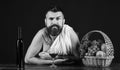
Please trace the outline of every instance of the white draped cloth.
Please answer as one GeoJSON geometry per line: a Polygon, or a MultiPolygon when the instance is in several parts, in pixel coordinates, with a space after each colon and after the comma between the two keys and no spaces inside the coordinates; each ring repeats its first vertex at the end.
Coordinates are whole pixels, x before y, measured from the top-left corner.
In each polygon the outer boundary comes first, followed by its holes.
{"type": "Polygon", "coordinates": [[[60,54],[64,55],[62,54],[67,55],[68,53],[68,52],[72,50],[72,46],[71,39],[70,35],[72,31],[70,30],[73,30],[72,27],[68,26],[69,25],[64,24],[62,31],[56,38],[52,44],[49,50],[47,51],[50,53],[55,53],[60,54]]]}

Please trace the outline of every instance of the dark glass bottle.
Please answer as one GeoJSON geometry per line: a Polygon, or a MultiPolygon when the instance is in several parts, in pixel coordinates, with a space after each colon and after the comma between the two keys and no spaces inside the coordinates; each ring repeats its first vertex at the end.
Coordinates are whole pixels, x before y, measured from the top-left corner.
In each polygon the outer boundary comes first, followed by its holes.
{"type": "Polygon", "coordinates": [[[17,53],[17,62],[16,60],[17,64],[17,67],[20,68],[24,68],[24,46],[22,36],[22,31],[21,27],[18,27],[18,34],[17,45],[16,49],[17,53]]]}

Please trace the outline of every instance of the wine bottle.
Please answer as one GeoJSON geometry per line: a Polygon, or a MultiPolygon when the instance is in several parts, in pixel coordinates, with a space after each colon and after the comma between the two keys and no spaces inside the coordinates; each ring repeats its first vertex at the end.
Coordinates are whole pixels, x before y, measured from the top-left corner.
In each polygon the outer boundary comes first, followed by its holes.
{"type": "Polygon", "coordinates": [[[17,64],[17,67],[20,68],[24,68],[24,46],[22,36],[22,31],[21,27],[18,27],[18,34],[17,45],[17,49],[16,47],[17,51],[16,49],[17,53],[17,62],[16,60],[17,64]]]}

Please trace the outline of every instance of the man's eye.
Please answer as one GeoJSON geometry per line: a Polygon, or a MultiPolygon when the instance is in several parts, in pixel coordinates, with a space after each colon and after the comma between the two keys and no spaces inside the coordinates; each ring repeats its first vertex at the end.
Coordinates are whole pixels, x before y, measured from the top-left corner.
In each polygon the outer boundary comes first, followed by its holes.
{"type": "Polygon", "coordinates": [[[58,17],[55,19],[59,20],[61,18],[58,17]]]}
{"type": "Polygon", "coordinates": [[[48,19],[53,20],[53,18],[50,18],[48,19]]]}

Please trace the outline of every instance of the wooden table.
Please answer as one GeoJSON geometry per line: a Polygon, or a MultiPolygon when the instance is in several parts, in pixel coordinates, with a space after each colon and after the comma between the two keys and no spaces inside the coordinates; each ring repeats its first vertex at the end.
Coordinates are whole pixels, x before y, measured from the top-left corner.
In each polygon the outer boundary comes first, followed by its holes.
{"type": "Polygon", "coordinates": [[[91,67],[76,65],[58,65],[57,68],[51,68],[50,65],[25,65],[25,68],[24,69],[20,69],[14,66],[2,66],[1,65],[0,70],[120,70],[120,64],[112,64],[111,66],[107,67],[91,67]]]}

